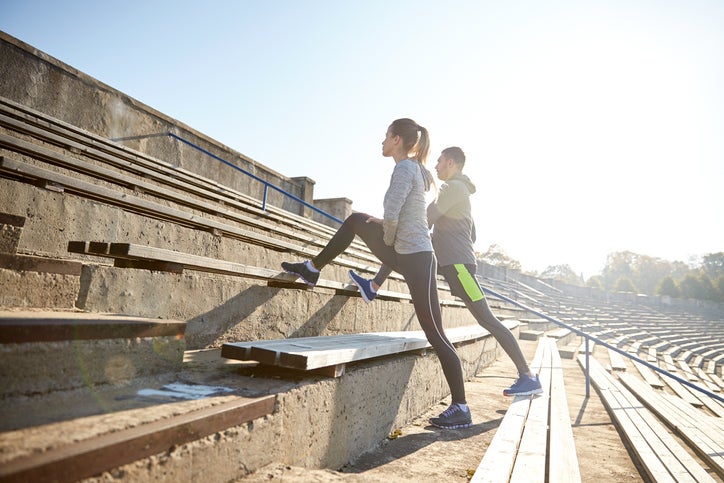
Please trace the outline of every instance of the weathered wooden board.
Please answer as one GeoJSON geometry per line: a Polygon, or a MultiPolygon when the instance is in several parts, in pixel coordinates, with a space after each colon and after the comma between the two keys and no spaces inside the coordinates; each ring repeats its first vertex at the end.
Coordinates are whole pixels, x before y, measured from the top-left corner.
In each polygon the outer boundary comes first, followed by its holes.
{"type": "MultiPolygon", "coordinates": [[[[257,361],[264,364],[306,371],[315,369],[404,352],[428,349],[430,345],[422,331],[403,331],[399,332],[386,332],[280,339],[231,343],[227,343],[222,346],[221,356],[229,359],[257,361]]],[[[446,329],[446,336],[453,344],[487,337],[490,333],[478,325],[446,329]]]]}

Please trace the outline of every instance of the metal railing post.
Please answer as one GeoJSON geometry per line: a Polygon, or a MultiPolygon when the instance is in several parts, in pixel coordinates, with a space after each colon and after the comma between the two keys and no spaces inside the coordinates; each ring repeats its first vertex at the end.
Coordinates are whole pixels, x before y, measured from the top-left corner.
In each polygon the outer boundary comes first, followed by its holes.
{"type": "Polygon", "coordinates": [[[590,396],[590,362],[589,341],[590,337],[586,336],[585,339],[585,350],[586,358],[585,356],[586,364],[585,372],[586,384],[586,398],[588,399],[590,396]]]}

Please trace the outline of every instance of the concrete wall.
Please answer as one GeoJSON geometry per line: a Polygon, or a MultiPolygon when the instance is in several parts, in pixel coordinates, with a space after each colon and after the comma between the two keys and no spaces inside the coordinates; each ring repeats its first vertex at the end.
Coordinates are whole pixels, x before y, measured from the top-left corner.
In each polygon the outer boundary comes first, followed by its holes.
{"type": "MultiPolygon", "coordinates": [[[[172,118],[1,31],[0,33],[0,96],[52,116],[89,132],[111,139],[119,139],[119,143],[179,167],[192,171],[261,200],[264,192],[264,185],[233,168],[167,135],[171,132],[246,171],[308,202],[313,200],[314,181],[304,178],[289,178],[172,118]]],[[[298,214],[304,214],[304,206],[272,189],[267,192],[267,203],[298,214]]]]}

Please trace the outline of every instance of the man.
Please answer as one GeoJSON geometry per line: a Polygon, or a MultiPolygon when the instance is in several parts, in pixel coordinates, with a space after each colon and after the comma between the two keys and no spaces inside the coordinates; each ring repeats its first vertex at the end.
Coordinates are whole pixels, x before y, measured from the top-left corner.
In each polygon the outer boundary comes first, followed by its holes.
{"type": "MultiPolygon", "coordinates": [[[[537,375],[532,374],[515,337],[490,310],[482,290],[475,277],[477,265],[473,247],[475,239],[475,228],[471,213],[470,195],[477,191],[471,180],[462,172],[466,161],[465,155],[459,147],[449,147],[442,151],[435,168],[439,179],[444,182],[440,188],[437,199],[427,207],[428,225],[433,228],[432,241],[435,253],[438,260],[438,272],[443,275],[450,287],[453,295],[460,297],[480,325],[490,332],[515,364],[520,376],[512,386],[504,390],[504,395],[511,396],[537,394],[543,391],[537,375]]],[[[375,298],[376,292],[392,271],[383,265],[373,280],[367,280],[350,270],[349,274],[353,282],[357,285],[364,300],[369,303],[375,298]]],[[[431,418],[432,425],[448,424],[448,421],[436,421],[441,418],[431,418]]]]}

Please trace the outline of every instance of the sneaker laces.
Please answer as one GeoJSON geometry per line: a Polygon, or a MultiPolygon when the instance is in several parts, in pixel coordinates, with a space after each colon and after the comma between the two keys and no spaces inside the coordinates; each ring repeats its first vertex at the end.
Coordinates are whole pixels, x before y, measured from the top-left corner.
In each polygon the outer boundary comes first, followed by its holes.
{"type": "Polygon", "coordinates": [[[452,404],[445,410],[441,413],[440,417],[446,417],[450,416],[456,412],[461,410],[459,406],[456,404],[452,404]]]}

